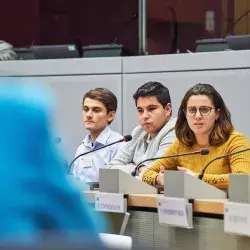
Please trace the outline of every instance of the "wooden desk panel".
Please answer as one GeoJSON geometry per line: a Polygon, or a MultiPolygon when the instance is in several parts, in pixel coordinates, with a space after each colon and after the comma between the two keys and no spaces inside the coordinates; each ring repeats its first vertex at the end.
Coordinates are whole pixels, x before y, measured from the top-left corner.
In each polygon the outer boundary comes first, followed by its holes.
{"type": "MultiPolygon", "coordinates": [[[[193,206],[194,212],[201,213],[210,214],[214,214],[223,215],[224,213],[224,204],[226,200],[200,199],[199,200],[195,200],[193,206]]],[[[157,198],[164,196],[161,194],[132,194],[128,196],[128,206],[130,207],[134,207],[153,208],[157,208],[157,198]]],[[[84,191],[85,195],[89,203],[93,203],[94,201],[95,193],[99,191],[84,191]]]]}

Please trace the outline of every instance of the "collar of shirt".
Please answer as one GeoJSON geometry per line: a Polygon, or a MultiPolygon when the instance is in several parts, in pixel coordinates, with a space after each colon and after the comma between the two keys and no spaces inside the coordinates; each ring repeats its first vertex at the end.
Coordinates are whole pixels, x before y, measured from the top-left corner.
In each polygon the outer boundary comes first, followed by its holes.
{"type": "Polygon", "coordinates": [[[96,139],[92,147],[92,142],[90,136],[90,134],[89,134],[84,138],[83,142],[84,146],[88,147],[92,149],[98,146],[102,146],[106,145],[107,142],[109,137],[110,137],[111,131],[111,130],[108,125],[96,139]]]}
{"type": "Polygon", "coordinates": [[[153,140],[157,137],[156,136],[153,138],[151,138],[150,133],[149,133],[145,135],[145,140],[147,144],[149,144],[153,141],[155,141],[153,140]]]}
{"type": "MultiPolygon", "coordinates": [[[[162,128],[166,126],[167,126],[171,129],[174,128],[175,124],[177,119],[175,118],[171,118],[162,128]]],[[[151,138],[150,133],[146,133],[144,137],[145,140],[147,144],[151,143],[157,136],[160,132],[162,129],[161,129],[157,135],[153,138],[151,138]]]]}
{"type": "Polygon", "coordinates": [[[147,143],[149,144],[152,140],[149,132],[145,137],[147,143]]]}

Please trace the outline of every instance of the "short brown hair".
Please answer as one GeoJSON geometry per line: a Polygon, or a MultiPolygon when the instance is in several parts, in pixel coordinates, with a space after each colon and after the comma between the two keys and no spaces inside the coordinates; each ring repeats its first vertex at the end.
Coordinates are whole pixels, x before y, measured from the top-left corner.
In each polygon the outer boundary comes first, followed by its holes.
{"type": "Polygon", "coordinates": [[[109,90],[105,88],[96,88],[89,91],[84,95],[82,103],[82,106],[84,106],[84,102],[86,98],[88,98],[99,101],[99,102],[103,103],[107,110],[107,114],[112,111],[115,111],[116,113],[117,107],[117,99],[115,95],[109,90]]]}
{"type": "Polygon", "coordinates": [[[178,116],[177,121],[175,127],[176,135],[180,142],[188,146],[193,146],[196,142],[195,136],[193,132],[188,125],[186,117],[185,112],[189,98],[194,95],[206,95],[212,102],[216,110],[220,110],[219,112],[220,114],[218,119],[215,123],[215,125],[209,137],[209,142],[211,146],[220,145],[227,141],[230,135],[234,128],[231,121],[231,115],[224,102],[221,96],[215,89],[212,85],[199,83],[188,90],[183,99],[178,112],[178,116]]]}

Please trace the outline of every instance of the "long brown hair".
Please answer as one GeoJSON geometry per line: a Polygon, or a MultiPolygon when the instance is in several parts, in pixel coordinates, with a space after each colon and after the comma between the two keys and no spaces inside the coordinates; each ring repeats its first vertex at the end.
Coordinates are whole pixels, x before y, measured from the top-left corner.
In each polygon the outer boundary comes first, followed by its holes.
{"type": "Polygon", "coordinates": [[[215,123],[214,127],[209,136],[209,143],[211,146],[220,145],[227,141],[230,135],[234,128],[231,121],[231,115],[224,102],[220,94],[216,91],[214,87],[209,84],[205,84],[199,83],[188,90],[183,99],[179,108],[177,121],[175,127],[176,135],[179,140],[184,144],[188,146],[192,146],[196,143],[196,139],[194,133],[190,128],[187,121],[186,117],[185,112],[189,98],[194,95],[206,95],[212,102],[216,110],[219,110],[219,117],[215,123]]]}

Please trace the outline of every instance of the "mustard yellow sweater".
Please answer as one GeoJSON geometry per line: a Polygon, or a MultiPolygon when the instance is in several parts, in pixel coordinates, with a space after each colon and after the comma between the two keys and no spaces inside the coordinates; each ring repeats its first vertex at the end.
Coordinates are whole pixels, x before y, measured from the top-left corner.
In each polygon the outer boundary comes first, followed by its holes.
{"type": "MultiPolygon", "coordinates": [[[[196,155],[185,156],[158,160],[151,164],[147,170],[146,169],[141,179],[145,182],[151,185],[156,185],[156,179],[160,170],[160,166],[164,166],[168,170],[177,170],[177,166],[183,167],[189,169],[195,173],[197,178],[199,174],[209,161],[218,156],[229,153],[234,152],[246,148],[250,147],[250,143],[246,137],[240,133],[233,131],[229,138],[223,145],[217,146],[213,146],[209,147],[210,153],[204,156],[196,155]]],[[[232,156],[215,161],[207,168],[203,178],[204,181],[219,188],[223,188],[223,189],[228,187],[228,173],[250,174],[250,150],[242,153],[236,154],[232,156]]],[[[163,156],[173,155],[174,154],[185,153],[195,151],[201,149],[198,145],[196,145],[189,147],[183,144],[177,139],[176,139],[170,147],[164,152],[163,156]]]]}

